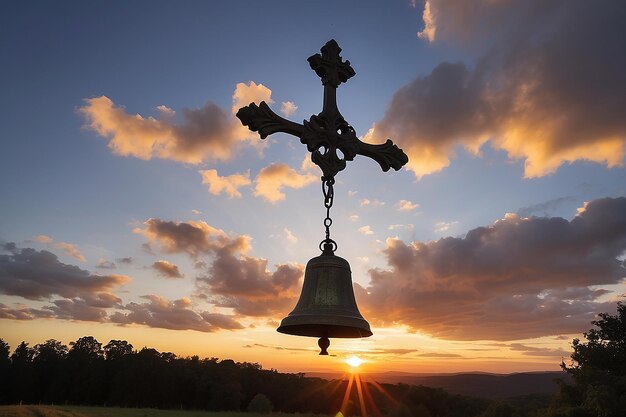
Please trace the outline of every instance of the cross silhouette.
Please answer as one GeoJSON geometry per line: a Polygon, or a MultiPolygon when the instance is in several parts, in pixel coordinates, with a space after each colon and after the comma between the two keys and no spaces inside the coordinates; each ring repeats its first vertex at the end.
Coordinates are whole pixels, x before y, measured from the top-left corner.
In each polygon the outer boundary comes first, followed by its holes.
{"type": "Polygon", "coordinates": [[[347,123],[337,108],[336,91],[339,85],[356,74],[348,60],[344,61],[340,55],[341,49],[335,40],[330,40],[321,49],[322,54],[315,54],[307,59],[311,67],[321,79],[324,89],[323,111],[300,124],[287,120],[275,114],[263,100],[258,106],[254,103],[239,109],[236,115],[251,131],[258,132],[262,140],[272,133],[281,132],[297,136],[312,154],[310,159],[322,169],[323,175],[322,179],[332,179],[340,171],[346,167],[346,161],[352,161],[357,154],[372,158],[377,162],[385,172],[392,168],[398,170],[409,161],[407,155],[389,139],[383,144],[370,144],[359,140],[353,127],[347,123]]]}

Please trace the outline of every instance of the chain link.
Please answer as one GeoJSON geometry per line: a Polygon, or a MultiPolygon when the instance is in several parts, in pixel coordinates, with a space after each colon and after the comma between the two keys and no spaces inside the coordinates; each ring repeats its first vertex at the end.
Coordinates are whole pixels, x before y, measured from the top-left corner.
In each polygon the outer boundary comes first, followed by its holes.
{"type": "Polygon", "coordinates": [[[323,251],[326,251],[326,245],[329,245],[329,249],[333,252],[337,249],[337,244],[330,237],[330,228],[333,222],[330,216],[330,210],[333,204],[334,198],[334,185],[335,181],[333,177],[328,178],[326,177],[322,177],[322,190],[324,197],[324,205],[326,209],[326,217],[323,222],[325,229],[325,238],[320,244],[320,248],[324,245],[323,251]]]}

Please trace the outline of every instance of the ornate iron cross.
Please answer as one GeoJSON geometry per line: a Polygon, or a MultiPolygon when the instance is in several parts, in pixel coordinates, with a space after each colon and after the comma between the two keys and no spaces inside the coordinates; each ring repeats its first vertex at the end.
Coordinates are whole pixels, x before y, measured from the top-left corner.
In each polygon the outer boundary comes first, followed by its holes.
{"type": "Polygon", "coordinates": [[[336,91],[339,85],[356,74],[348,61],[343,61],[340,55],[341,49],[335,40],[330,40],[321,49],[322,54],[315,54],[307,59],[311,67],[321,79],[324,87],[323,111],[300,124],[287,120],[275,114],[263,100],[258,107],[254,102],[238,110],[236,116],[252,131],[258,132],[262,140],[272,133],[281,132],[297,136],[312,154],[311,160],[322,169],[323,175],[322,179],[332,179],[340,171],[346,167],[346,161],[352,161],[357,154],[369,157],[375,160],[385,172],[392,168],[398,170],[409,161],[407,155],[389,139],[383,144],[370,144],[359,140],[353,127],[347,123],[337,108],[336,91]]]}

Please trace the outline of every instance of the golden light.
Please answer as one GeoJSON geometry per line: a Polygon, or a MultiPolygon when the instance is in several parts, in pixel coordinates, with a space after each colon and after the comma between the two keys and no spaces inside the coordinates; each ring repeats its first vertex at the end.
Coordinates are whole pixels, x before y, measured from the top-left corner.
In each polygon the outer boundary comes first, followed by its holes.
{"type": "Polygon", "coordinates": [[[345,360],[346,363],[352,367],[355,368],[359,367],[364,361],[358,357],[353,355],[353,356],[345,360]]]}

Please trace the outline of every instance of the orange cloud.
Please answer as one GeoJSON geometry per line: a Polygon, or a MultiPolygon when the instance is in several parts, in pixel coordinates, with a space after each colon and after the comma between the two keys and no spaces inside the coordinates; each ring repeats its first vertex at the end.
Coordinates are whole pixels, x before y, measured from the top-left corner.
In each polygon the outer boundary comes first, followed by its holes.
{"type": "Polygon", "coordinates": [[[280,112],[286,117],[288,117],[292,115],[297,111],[298,107],[293,102],[289,101],[281,103],[281,107],[280,112]]]}
{"type": "Polygon", "coordinates": [[[616,51],[626,50],[626,37],[614,35],[624,32],[619,3],[596,7],[593,3],[581,2],[574,8],[565,2],[546,8],[541,0],[522,2],[486,2],[429,0],[425,5],[424,16],[425,29],[419,35],[433,42],[439,40],[460,45],[469,51],[479,52],[472,69],[460,63],[444,62],[434,68],[430,74],[418,77],[395,93],[385,115],[366,135],[367,141],[376,142],[392,137],[409,156],[408,168],[417,178],[440,171],[448,165],[460,147],[478,156],[484,143],[504,152],[513,160],[523,160],[525,178],[541,177],[555,172],[561,165],[581,161],[591,161],[611,167],[623,166],[626,152],[626,62],[616,51]]]}
{"type": "Polygon", "coordinates": [[[227,176],[219,176],[217,170],[213,169],[208,170],[203,170],[199,171],[202,176],[202,183],[208,185],[209,192],[214,195],[219,195],[222,193],[226,193],[231,198],[236,197],[240,198],[242,196],[238,189],[251,184],[250,176],[250,172],[248,171],[242,174],[235,174],[227,176]]]}
{"type": "Polygon", "coordinates": [[[79,249],[74,245],[69,243],[64,242],[60,242],[56,244],[56,246],[61,249],[68,255],[79,261],[83,262],[87,261],[85,257],[79,249]]]}
{"type": "Polygon", "coordinates": [[[369,225],[367,225],[359,228],[358,231],[366,235],[373,235],[374,233],[369,225]]]}
{"type": "Polygon", "coordinates": [[[50,237],[46,235],[39,235],[34,238],[37,242],[45,244],[51,244],[53,241],[54,240],[50,237]]]}
{"type": "MultiPolygon", "coordinates": [[[[264,146],[234,117],[234,113],[226,111],[210,101],[202,108],[182,110],[182,122],[178,123],[174,121],[175,112],[165,106],[156,107],[160,116],[156,117],[129,114],[123,107],[117,106],[106,96],[85,99],[85,105],[77,110],[86,118],[87,126],[99,135],[109,140],[108,146],[116,155],[131,156],[146,160],[154,158],[168,159],[186,163],[196,164],[206,161],[227,160],[231,158],[234,150],[245,140],[257,146],[264,146]]],[[[239,83],[233,95],[233,110],[254,101],[271,101],[271,90],[264,86],[251,81],[247,84],[239,83]]]]}
{"type": "Polygon", "coordinates": [[[59,261],[57,256],[50,252],[44,250],[40,251],[30,248],[17,248],[13,243],[0,245],[0,293],[17,296],[32,300],[41,300],[56,295],[70,299],[80,298],[90,305],[98,307],[113,305],[120,300],[110,291],[114,288],[130,282],[130,277],[118,274],[100,275],[92,274],[73,265],[65,264],[59,261]]]}
{"type": "Polygon", "coordinates": [[[271,90],[262,84],[257,84],[253,81],[249,81],[247,84],[243,83],[238,83],[232,97],[233,101],[233,105],[231,111],[234,115],[242,107],[246,106],[253,102],[257,104],[264,100],[267,104],[271,104],[274,102],[271,98],[271,90]]]}
{"type": "MultiPolygon", "coordinates": [[[[431,3],[427,0],[424,5],[424,9],[422,18],[424,23],[424,29],[416,34],[419,38],[428,40],[430,42],[434,42],[436,34],[436,17],[431,8],[431,3]]],[[[415,4],[412,5],[415,7],[415,4]]]]}
{"type": "Polygon", "coordinates": [[[152,268],[156,270],[159,274],[166,278],[184,278],[180,271],[177,265],[165,260],[160,260],[152,263],[152,268]]]}
{"type": "Polygon", "coordinates": [[[117,311],[110,316],[110,321],[121,325],[134,324],[144,325],[149,327],[162,328],[174,330],[194,330],[204,332],[211,332],[223,329],[233,330],[244,328],[231,316],[217,313],[203,312],[197,312],[193,310],[191,301],[187,298],[183,298],[172,301],[156,295],[148,295],[141,297],[148,301],[144,303],[131,302],[122,308],[128,312],[117,311]]]}
{"type": "Polygon", "coordinates": [[[34,240],[40,243],[48,245],[52,245],[57,248],[62,250],[65,254],[79,261],[83,262],[87,261],[85,257],[79,249],[74,245],[69,243],[63,242],[56,242],[50,237],[46,235],[39,235],[34,238],[34,240]]]}
{"type": "Polygon", "coordinates": [[[415,203],[410,202],[412,201],[406,200],[400,200],[396,205],[397,210],[402,211],[411,211],[419,207],[419,204],[415,203]]]}
{"type": "Polygon", "coordinates": [[[492,225],[471,230],[462,238],[448,237],[427,243],[413,242],[408,244],[398,239],[388,239],[384,251],[390,268],[369,270],[371,281],[367,289],[355,284],[355,293],[364,315],[372,322],[387,326],[397,324],[441,338],[455,340],[512,340],[554,335],[578,333],[586,329],[597,312],[614,310],[614,304],[598,300],[610,291],[598,287],[619,284],[625,278],[622,262],[617,259],[626,249],[626,198],[594,200],[586,205],[587,209],[570,221],[560,218],[520,217],[512,213],[492,225]]]}
{"type": "Polygon", "coordinates": [[[297,189],[302,188],[319,180],[316,176],[307,172],[299,173],[297,171],[285,164],[271,164],[261,170],[255,179],[255,184],[254,195],[259,196],[270,202],[275,203],[284,200],[286,197],[283,191],[284,188],[292,188],[297,189]]]}
{"type": "Polygon", "coordinates": [[[267,270],[267,260],[248,256],[237,257],[226,251],[217,251],[216,257],[208,268],[206,276],[197,278],[198,292],[201,297],[209,299],[220,307],[232,308],[237,314],[256,317],[261,316],[277,318],[282,318],[294,307],[298,297],[303,270],[302,265],[295,265],[285,264],[277,265],[274,273],[267,270]]]}
{"type": "Polygon", "coordinates": [[[182,222],[166,221],[156,218],[151,218],[144,222],[144,228],[135,228],[132,232],[146,236],[149,244],[157,244],[162,251],[169,253],[186,253],[193,257],[197,256],[202,253],[211,253],[221,249],[230,252],[247,253],[250,249],[250,237],[246,235],[237,236],[233,238],[229,237],[223,230],[215,228],[202,221],[194,221],[182,222]]]}

